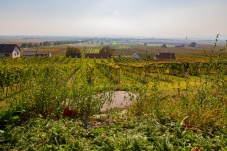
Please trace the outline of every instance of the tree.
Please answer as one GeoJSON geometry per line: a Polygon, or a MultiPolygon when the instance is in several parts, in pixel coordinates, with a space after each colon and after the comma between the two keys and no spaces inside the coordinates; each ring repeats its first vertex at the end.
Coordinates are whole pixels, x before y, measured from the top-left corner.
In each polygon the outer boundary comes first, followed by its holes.
{"type": "Polygon", "coordinates": [[[111,55],[114,55],[115,51],[116,50],[112,49],[108,44],[107,46],[105,46],[101,49],[99,53],[107,53],[111,55]]]}
{"type": "Polygon", "coordinates": [[[190,42],[192,43],[188,46],[192,47],[196,47],[197,43],[195,42],[190,42]]]}
{"type": "Polygon", "coordinates": [[[163,48],[167,48],[166,44],[164,44],[160,47],[163,48]]]}
{"type": "Polygon", "coordinates": [[[21,48],[23,48],[27,47],[27,43],[22,43],[21,46],[21,48]]]}
{"type": "Polygon", "coordinates": [[[29,48],[33,47],[33,45],[30,41],[27,45],[28,49],[29,48]]]}
{"type": "Polygon", "coordinates": [[[45,42],[43,42],[42,45],[45,46],[50,46],[51,44],[51,42],[47,41],[45,42]]]}
{"type": "Polygon", "coordinates": [[[74,55],[72,54],[76,54],[80,53],[80,49],[75,47],[67,47],[66,56],[67,57],[74,55]]]}

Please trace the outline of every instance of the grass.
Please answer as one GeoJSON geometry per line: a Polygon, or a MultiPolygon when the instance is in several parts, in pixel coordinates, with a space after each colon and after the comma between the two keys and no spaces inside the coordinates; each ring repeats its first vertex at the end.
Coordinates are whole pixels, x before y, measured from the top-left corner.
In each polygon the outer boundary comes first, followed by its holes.
{"type": "Polygon", "coordinates": [[[23,126],[9,127],[5,131],[0,134],[0,138],[7,133],[9,134],[4,138],[10,140],[1,148],[5,150],[11,149],[22,150],[27,149],[34,150],[32,149],[41,150],[138,150],[190,150],[196,146],[202,150],[226,150],[227,142],[223,141],[227,135],[226,132],[221,131],[211,132],[207,132],[205,133],[199,130],[195,133],[192,128],[183,126],[178,123],[173,121],[164,125],[149,115],[145,116],[134,117],[129,120],[127,115],[120,116],[119,112],[111,115],[111,113],[107,119],[94,119],[85,126],[83,122],[71,119],[64,119],[57,121],[50,119],[32,119],[24,124],[23,126]]]}

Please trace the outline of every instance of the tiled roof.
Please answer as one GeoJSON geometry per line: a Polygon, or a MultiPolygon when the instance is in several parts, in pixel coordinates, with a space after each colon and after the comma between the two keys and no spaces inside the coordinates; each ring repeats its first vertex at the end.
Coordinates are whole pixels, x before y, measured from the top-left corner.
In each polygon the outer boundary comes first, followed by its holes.
{"type": "Polygon", "coordinates": [[[49,55],[51,53],[49,52],[37,52],[36,55],[49,55]]]}
{"type": "Polygon", "coordinates": [[[21,49],[17,46],[19,45],[13,44],[0,44],[0,53],[12,53],[16,46],[19,50],[21,49]]]}
{"type": "Polygon", "coordinates": [[[23,56],[34,56],[36,53],[36,51],[24,51],[23,54],[23,56]]]}
{"type": "Polygon", "coordinates": [[[24,51],[23,54],[23,56],[29,56],[42,55],[48,55],[51,53],[49,52],[44,52],[30,51],[24,51]]]}

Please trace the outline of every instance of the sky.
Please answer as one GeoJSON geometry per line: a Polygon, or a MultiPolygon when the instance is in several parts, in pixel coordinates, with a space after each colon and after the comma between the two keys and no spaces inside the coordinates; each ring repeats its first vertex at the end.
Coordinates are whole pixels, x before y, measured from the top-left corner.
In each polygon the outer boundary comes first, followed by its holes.
{"type": "Polygon", "coordinates": [[[121,36],[144,37],[195,37],[204,36],[227,35],[227,0],[146,0],[0,0],[0,35],[28,35],[51,36],[121,36]]]}

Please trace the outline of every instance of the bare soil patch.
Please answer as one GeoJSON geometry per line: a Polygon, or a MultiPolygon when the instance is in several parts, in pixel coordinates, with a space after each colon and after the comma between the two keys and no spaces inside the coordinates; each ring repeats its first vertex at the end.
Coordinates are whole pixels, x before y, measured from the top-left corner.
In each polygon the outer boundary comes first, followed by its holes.
{"type": "MultiPolygon", "coordinates": [[[[131,105],[136,102],[136,100],[138,96],[139,95],[130,92],[124,91],[116,91],[110,94],[111,95],[110,99],[112,99],[111,103],[110,103],[107,101],[103,106],[101,109],[102,112],[104,112],[111,109],[118,108],[125,108],[131,105]]],[[[107,95],[109,95],[108,93],[107,95]]]]}

